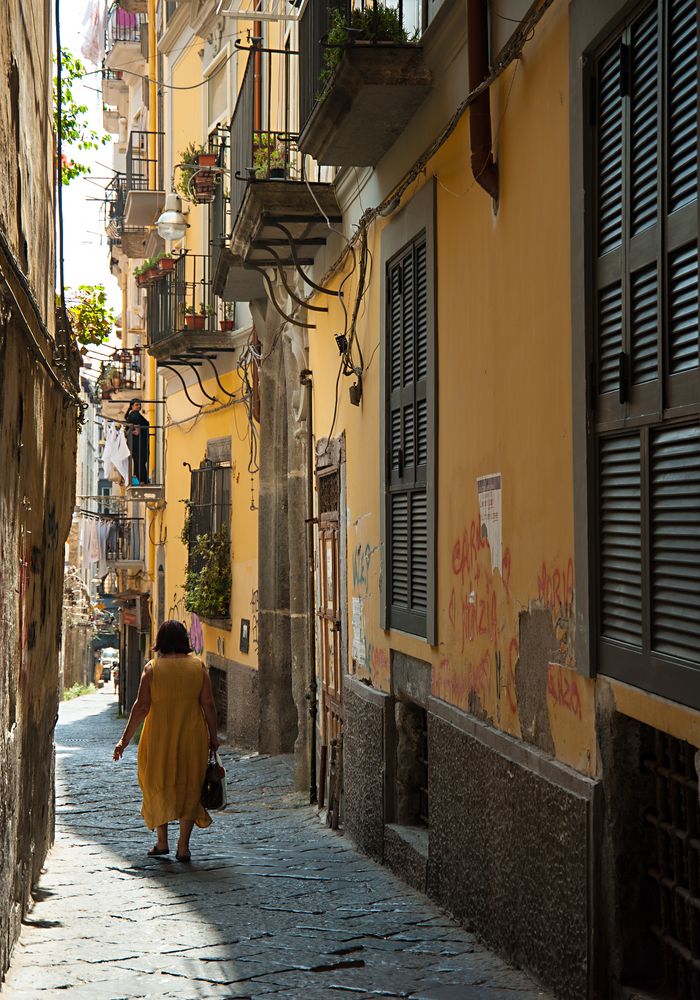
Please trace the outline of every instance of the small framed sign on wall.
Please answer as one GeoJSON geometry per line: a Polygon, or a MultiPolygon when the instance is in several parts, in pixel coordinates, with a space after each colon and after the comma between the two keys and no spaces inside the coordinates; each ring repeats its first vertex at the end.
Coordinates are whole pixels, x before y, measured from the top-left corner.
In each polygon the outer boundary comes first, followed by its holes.
{"type": "Polygon", "coordinates": [[[249,652],[250,630],[250,619],[241,619],[240,640],[239,645],[240,651],[247,654],[249,652]]]}

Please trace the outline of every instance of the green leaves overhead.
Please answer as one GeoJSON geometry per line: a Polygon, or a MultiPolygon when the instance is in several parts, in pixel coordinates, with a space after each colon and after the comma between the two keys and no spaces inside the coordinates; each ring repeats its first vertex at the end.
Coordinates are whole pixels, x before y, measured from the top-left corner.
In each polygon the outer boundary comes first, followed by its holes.
{"type": "MultiPolygon", "coordinates": [[[[110,141],[112,137],[106,133],[98,133],[89,127],[87,119],[88,106],[76,102],[73,93],[73,84],[85,75],[86,71],[82,62],[67,49],[61,47],[61,142],[82,151],[96,149],[110,141]]],[[[62,184],[67,185],[75,178],[90,172],[90,167],[73,159],[64,151],[61,158],[61,172],[62,184]]],[[[58,97],[57,77],[54,77],[53,98],[54,131],[58,134],[58,97]]]]}

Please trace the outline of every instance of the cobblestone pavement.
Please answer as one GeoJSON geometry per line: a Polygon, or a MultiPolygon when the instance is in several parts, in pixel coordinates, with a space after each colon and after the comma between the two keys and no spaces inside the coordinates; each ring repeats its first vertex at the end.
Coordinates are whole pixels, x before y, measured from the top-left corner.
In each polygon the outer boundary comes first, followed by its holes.
{"type": "Polygon", "coordinates": [[[291,762],[286,758],[267,758],[226,751],[231,804],[225,814],[217,814],[210,830],[193,832],[191,866],[145,856],[152,839],[141,819],[134,746],[119,765],[111,762],[111,750],[123,727],[110,689],[63,704],[56,736],[58,765],[56,845],[50,855],[2,992],[4,1000],[67,994],[92,1000],[153,997],[184,998],[313,998],[408,997],[418,1000],[531,1000],[545,995],[522,973],[512,969],[420,895],[353,849],[348,841],[320,824],[302,798],[290,790],[291,762]]]}

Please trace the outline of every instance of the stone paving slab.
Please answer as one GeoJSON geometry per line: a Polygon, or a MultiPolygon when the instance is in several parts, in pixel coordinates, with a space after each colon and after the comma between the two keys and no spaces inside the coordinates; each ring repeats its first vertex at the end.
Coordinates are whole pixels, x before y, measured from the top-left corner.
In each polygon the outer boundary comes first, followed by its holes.
{"type": "Polygon", "coordinates": [[[57,731],[57,836],[2,989],[3,1000],[45,1000],[52,995],[103,1000],[238,998],[288,1000],[355,1000],[382,997],[418,1000],[533,1000],[546,996],[524,973],[513,969],[419,894],[355,850],[345,838],[321,825],[302,797],[291,790],[292,761],[224,750],[231,803],[208,830],[193,832],[191,866],[179,864],[171,857],[150,859],[145,854],[153,839],[141,820],[134,746],[119,765],[111,762],[111,751],[123,728],[111,688],[62,704],[57,731]]]}

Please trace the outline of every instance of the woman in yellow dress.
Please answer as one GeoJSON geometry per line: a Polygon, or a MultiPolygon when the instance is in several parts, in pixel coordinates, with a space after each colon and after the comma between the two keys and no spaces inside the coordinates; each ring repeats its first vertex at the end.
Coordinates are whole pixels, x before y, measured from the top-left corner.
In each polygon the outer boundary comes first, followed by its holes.
{"type": "Polygon", "coordinates": [[[142,815],[148,828],[157,831],[156,844],[148,851],[149,857],[168,854],[168,822],[179,820],[180,827],[176,858],[180,862],[190,862],[189,840],[194,825],[204,828],[211,824],[211,818],[200,802],[201,792],[208,761],[208,751],[218,749],[215,705],[209,675],[202,661],[192,653],[187,632],[183,624],[177,621],[166,621],[160,626],[153,651],[155,656],[144,668],[137,697],[122,737],[115,746],[113,760],[119,760],[141,722],[145,720],[138,750],[138,778],[143,797],[142,815]]]}

